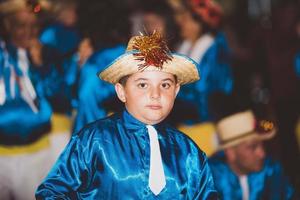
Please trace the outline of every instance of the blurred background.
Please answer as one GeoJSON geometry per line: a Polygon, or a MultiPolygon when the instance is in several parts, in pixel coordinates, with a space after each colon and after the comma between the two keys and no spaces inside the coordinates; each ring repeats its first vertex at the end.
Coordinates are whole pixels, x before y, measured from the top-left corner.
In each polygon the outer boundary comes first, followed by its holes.
{"type": "Polygon", "coordinates": [[[167,41],[171,51],[187,55],[198,62],[201,80],[197,83],[182,87],[175,104],[174,109],[168,120],[188,135],[210,156],[217,150],[218,143],[215,133],[215,122],[235,110],[253,109],[258,119],[266,119],[274,122],[278,131],[274,138],[266,143],[266,149],[272,156],[283,164],[285,172],[295,188],[300,188],[300,84],[300,2],[296,0],[216,0],[216,5],[209,8],[194,8],[184,0],[87,0],[0,0],[0,15],[0,119],[0,172],[0,181],[5,182],[1,177],[8,174],[8,168],[3,168],[8,159],[15,159],[49,149],[48,154],[44,155],[40,165],[29,165],[28,170],[43,169],[41,177],[47,172],[73,133],[77,132],[86,124],[120,110],[122,106],[114,94],[114,87],[98,79],[97,73],[125,51],[129,38],[134,35],[151,33],[155,30],[160,31],[167,41]]]}

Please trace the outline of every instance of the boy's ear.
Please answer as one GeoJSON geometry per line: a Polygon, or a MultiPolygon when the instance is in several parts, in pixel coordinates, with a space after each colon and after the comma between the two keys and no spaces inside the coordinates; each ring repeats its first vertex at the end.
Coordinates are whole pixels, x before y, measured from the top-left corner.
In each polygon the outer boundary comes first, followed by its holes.
{"type": "Polygon", "coordinates": [[[118,83],[116,83],[115,86],[115,90],[119,99],[124,103],[126,102],[126,99],[125,90],[122,84],[118,83]]]}

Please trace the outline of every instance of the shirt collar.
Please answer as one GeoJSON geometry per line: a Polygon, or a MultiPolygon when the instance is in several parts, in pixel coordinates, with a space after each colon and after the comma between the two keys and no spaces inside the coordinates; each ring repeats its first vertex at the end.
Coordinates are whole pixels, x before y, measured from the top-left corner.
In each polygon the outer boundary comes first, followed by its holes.
{"type": "MultiPolygon", "coordinates": [[[[137,119],[126,110],[128,109],[124,109],[122,115],[122,120],[126,129],[131,130],[135,130],[143,128],[146,128],[146,124],[142,122],[137,119]]],[[[164,123],[160,122],[162,123],[160,123],[153,125],[156,130],[161,130],[163,126],[164,123]]]]}

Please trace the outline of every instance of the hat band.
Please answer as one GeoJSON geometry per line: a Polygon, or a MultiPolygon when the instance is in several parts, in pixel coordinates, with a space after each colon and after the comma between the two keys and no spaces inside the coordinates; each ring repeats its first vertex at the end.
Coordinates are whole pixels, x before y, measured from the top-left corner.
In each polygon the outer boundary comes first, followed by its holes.
{"type": "Polygon", "coordinates": [[[220,144],[223,145],[225,144],[239,139],[252,134],[255,132],[253,131],[249,132],[247,132],[241,135],[234,137],[230,138],[226,140],[221,141],[220,144]]]}

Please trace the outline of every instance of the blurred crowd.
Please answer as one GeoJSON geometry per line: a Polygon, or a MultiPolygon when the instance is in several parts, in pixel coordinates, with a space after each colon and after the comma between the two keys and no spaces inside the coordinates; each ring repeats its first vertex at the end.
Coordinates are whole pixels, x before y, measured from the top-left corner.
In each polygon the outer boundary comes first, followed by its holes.
{"type": "MultiPolygon", "coordinates": [[[[35,189],[48,172],[73,133],[77,132],[86,124],[124,108],[115,95],[113,86],[99,79],[96,74],[125,51],[128,39],[133,35],[151,33],[156,30],[163,34],[171,51],[189,56],[198,63],[200,74],[200,81],[182,87],[168,121],[178,127],[195,127],[211,125],[227,115],[247,109],[252,109],[258,119],[266,119],[274,122],[278,131],[274,139],[266,142],[266,151],[283,164],[283,169],[289,180],[295,188],[300,188],[300,134],[296,127],[299,123],[300,99],[300,2],[290,0],[250,0],[246,1],[230,0],[218,0],[216,4],[211,1],[156,0],[0,0],[0,166],[0,199],[25,199],[24,196],[33,196],[35,189]]],[[[202,140],[205,136],[199,128],[193,139],[202,140]]]]}

